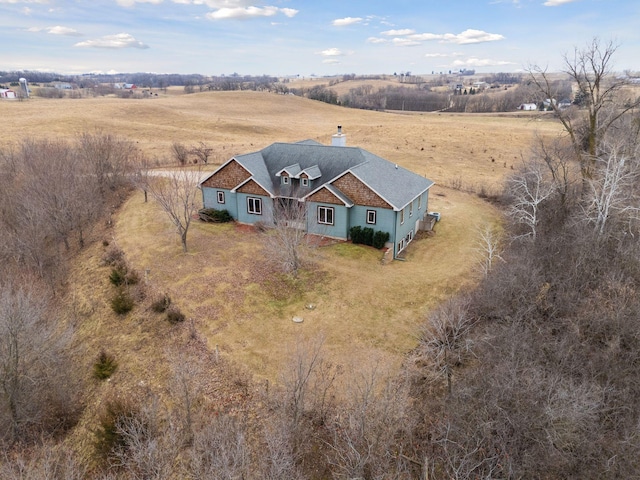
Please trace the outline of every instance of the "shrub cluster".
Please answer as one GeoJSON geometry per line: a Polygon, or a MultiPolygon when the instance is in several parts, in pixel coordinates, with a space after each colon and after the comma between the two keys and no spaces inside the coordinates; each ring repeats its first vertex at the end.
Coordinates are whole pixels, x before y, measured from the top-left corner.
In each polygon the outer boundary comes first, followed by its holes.
{"type": "Polygon", "coordinates": [[[124,315],[133,309],[134,305],[134,300],[125,288],[119,288],[111,301],[111,306],[114,312],[120,315],[124,315]]]}
{"type": "Polygon", "coordinates": [[[123,262],[118,262],[113,268],[111,273],[109,277],[111,283],[115,286],[130,285],[136,285],[139,281],[139,276],[136,271],[130,270],[128,266],[123,262]]]}
{"type": "Polygon", "coordinates": [[[167,309],[167,319],[171,324],[179,323],[183,322],[185,320],[185,316],[180,310],[180,309],[174,306],[172,306],[167,309]]]}
{"type": "Polygon", "coordinates": [[[151,307],[152,310],[157,313],[162,313],[166,311],[170,307],[171,303],[171,299],[168,294],[164,294],[164,295],[158,298],[152,302],[151,307]]]}
{"type": "Polygon", "coordinates": [[[376,231],[370,227],[353,226],[349,231],[351,239],[353,244],[362,244],[375,247],[375,248],[380,249],[384,247],[385,243],[389,240],[390,236],[388,232],[380,231],[376,231]]]}
{"type": "Polygon", "coordinates": [[[218,210],[211,208],[204,208],[198,211],[199,217],[202,221],[216,223],[223,223],[232,222],[233,218],[230,213],[226,210],[218,210]]]}
{"type": "Polygon", "coordinates": [[[114,356],[110,354],[103,350],[101,350],[97,360],[94,364],[94,377],[98,379],[103,380],[109,378],[116,370],[118,365],[116,360],[114,356]]]}

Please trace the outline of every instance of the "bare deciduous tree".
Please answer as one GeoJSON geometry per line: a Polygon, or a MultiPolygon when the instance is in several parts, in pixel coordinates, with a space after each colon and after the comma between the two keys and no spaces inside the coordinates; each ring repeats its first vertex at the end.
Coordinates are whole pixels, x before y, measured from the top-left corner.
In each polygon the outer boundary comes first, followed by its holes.
{"type": "Polygon", "coordinates": [[[235,479],[250,477],[250,451],[247,438],[246,427],[237,419],[229,415],[219,415],[196,432],[190,462],[190,469],[196,478],[212,478],[235,479]]]}
{"type": "Polygon", "coordinates": [[[181,241],[183,252],[187,253],[187,235],[194,215],[199,209],[198,188],[200,176],[200,170],[179,169],[168,171],[153,178],[148,184],[148,192],[156,202],[168,216],[175,227],[181,241]]]}
{"type": "Polygon", "coordinates": [[[491,225],[484,225],[484,227],[477,227],[478,240],[476,249],[481,257],[478,263],[480,270],[484,276],[487,276],[492,269],[496,261],[503,261],[503,260],[500,254],[502,249],[500,243],[501,237],[491,225]]]}
{"type": "Polygon", "coordinates": [[[298,272],[304,263],[304,255],[308,246],[306,230],[306,221],[307,215],[306,204],[296,199],[283,198],[274,200],[273,219],[274,227],[265,232],[266,246],[269,256],[277,262],[284,272],[297,276],[298,272]]]}
{"type": "Polygon", "coordinates": [[[104,194],[109,190],[114,190],[127,182],[127,176],[130,172],[131,164],[135,162],[135,158],[139,155],[139,151],[131,141],[110,134],[98,132],[90,133],[84,132],[77,139],[77,153],[90,172],[95,175],[100,192],[104,194]]]}
{"type": "Polygon", "coordinates": [[[629,82],[612,74],[612,60],[618,46],[611,42],[603,44],[596,37],[583,49],[575,48],[572,56],[565,55],[564,60],[566,72],[577,85],[580,111],[573,109],[561,109],[553,84],[547,72],[539,67],[529,68],[530,77],[541,93],[550,101],[550,105],[556,113],[569,137],[580,165],[583,179],[590,179],[595,174],[596,160],[600,150],[600,143],[614,124],[628,112],[640,105],[640,98],[630,100],[621,97],[623,87],[629,82]],[[582,113],[586,112],[586,118],[582,113]]]}
{"type": "Polygon", "coordinates": [[[512,201],[509,213],[516,223],[525,227],[527,231],[523,236],[528,237],[535,241],[537,234],[537,230],[540,219],[540,209],[544,201],[548,199],[553,193],[553,185],[545,179],[542,166],[539,162],[533,161],[524,165],[523,170],[510,178],[508,182],[508,192],[512,197],[512,201]]]}
{"type": "Polygon", "coordinates": [[[171,148],[173,158],[177,161],[179,165],[185,165],[188,163],[189,149],[183,144],[179,142],[173,142],[171,148]]]}
{"type": "Polygon", "coordinates": [[[207,164],[210,157],[213,152],[213,148],[206,144],[206,143],[201,141],[196,145],[192,146],[191,153],[197,157],[200,162],[207,164]]]}
{"type": "Polygon", "coordinates": [[[637,186],[640,175],[640,164],[638,158],[633,158],[621,145],[604,142],[603,152],[596,160],[596,172],[589,180],[590,193],[588,197],[590,201],[584,208],[585,215],[598,233],[603,235],[612,218],[622,216],[636,219],[640,218],[640,198],[637,192],[637,186]]]}
{"type": "Polygon", "coordinates": [[[428,357],[432,359],[439,375],[443,376],[446,380],[448,394],[452,393],[452,383],[453,369],[460,366],[465,358],[470,354],[473,343],[469,335],[474,323],[467,310],[467,306],[463,298],[454,298],[446,302],[430,314],[421,334],[420,347],[428,357]]]}
{"type": "Polygon", "coordinates": [[[40,431],[57,426],[56,422],[70,414],[74,407],[74,395],[63,391],[65,387],[69,387],[71,378],[65,365],[65,351],[70,341],[70,332],[59,328],[50,318],[51,313],[46,296],[33,287],[16,287],[10,284],[0,284],[0,422],[3,440],[14,441],[27,438],[34,431],[40,431]]]}

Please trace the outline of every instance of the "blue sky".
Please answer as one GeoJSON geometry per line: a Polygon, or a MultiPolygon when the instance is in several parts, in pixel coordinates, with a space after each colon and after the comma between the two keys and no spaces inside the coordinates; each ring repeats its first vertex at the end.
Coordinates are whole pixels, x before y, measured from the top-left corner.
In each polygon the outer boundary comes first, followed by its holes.
{"type": "Polygon", "coordinates": [[[613,41],[619,46],[614,59],[615,69],[640,71],[640,0],[400,0],[386,1],[362,0],[0,0],[0,70],[39,70],[63,73],[124,72],[278,75],[311,75],[403,73],[425,74],[467,68],[482,72],[516,72],[534,64],[560,71],[563,55],[584,46],[596,36],[605,42],[613,41]]]}

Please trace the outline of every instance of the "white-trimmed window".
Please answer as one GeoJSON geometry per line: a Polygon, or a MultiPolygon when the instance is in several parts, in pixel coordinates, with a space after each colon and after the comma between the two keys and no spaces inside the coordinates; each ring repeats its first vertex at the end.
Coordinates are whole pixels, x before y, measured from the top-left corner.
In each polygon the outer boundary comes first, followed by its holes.
{"type": "Polygon", "coordinates": [[[422,196],[421,194],[418,198],[418,210],[420,210],[422,205],[422,196]]]}
{"type": "Polygon", "coordinates": [[[301,180],[301,186],[304,187],[308,187],[309,185],[309,179],[304,177],[303,177],[299,180],[301,180]]]}
{"type": "Polygon", "coordinates": [[[412,217],[413,213],[413,200],[409,205],[409,216],[412,217]]]}
{"type": "Polygon", "coordinates": [[[376,224],[376,213],[378,213],[374,210],[367,210],[366,215],[366,223],[369,224],[376,224]]]}
{"type": "Polygon", "coordinates": [[[405,209],[403,208],[400,212],[400,223],[403,224],[404,224],[405,218],[405,209]]]}
{"type": "Polygon", "coordinates": [[[217,191],[217,203],[220,204],[224,204],[225,202],[225,192],[221,191],[217,191]]]}
{"type": "Polygon", "coordinates": [[[284,175],[280,178],[282,178],[282,184],[285,185],[289,185],[290,181],[290,180],[289,176],[284,175]]]}
{"type": "Polygon", "coordinates": [[[334,208],[330,207],[318,206],[317,219],[319,224],[330,225],[334,225],[334,208]]]}
{"type": "Polygon", "coordinates": [[[403,237],[398,244],[398,253],[404,249],[405,247],[405,240],[403,237]]]}
{"type": "Polygon", "coordinates": [[[254,197],[248,197],[247,200],[247,212],[250,214],[262,215],[262,199],[254,197]]]}

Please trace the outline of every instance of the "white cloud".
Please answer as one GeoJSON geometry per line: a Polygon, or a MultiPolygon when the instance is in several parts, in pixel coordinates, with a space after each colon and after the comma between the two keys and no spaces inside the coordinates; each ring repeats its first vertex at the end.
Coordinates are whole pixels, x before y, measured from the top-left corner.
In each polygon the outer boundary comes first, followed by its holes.
{"type": "Polygon", "coordinates": [[[135,5],[137,3],[145,3],[158,4],[162,3],[163,0],[116,0],[116,3],[121,6],[127,7],[131,7],[135,5]]]}
{"type": "Polygon", "coordinates": [[[481,59],[474,57],[472,57],[465,60],[456,60],[452,62],[452,66],[457,67],[481,67],[498,66],[513,65],[513,62],[488,59],[481,59]]]}
{"type": "Polygon", "coordinates": [[[280,10],[283,14],[289,18],[292,18],[299,13],[299,10],[288,8],[281,8],[280,10]]]}
{"type": "Polygon", "coordinates": [[[325,59],[321,62],[324,64],[339,64],[341,63],[340,60],[332,58],[327,58],[329,59],[325,59]]]}
{"type": "Polygon", "coordinates": [[[346,26],[355,24],[363,22],[363,18],[359,17],[344,17],[346,18],[337,19],[333,20],[332,25],[335,26],[346,26]]]}
{"type": "Polygon", "coordinates": [[[424,57],[429,58],[447,57],[450,55],[439,53],[429,53],[424,55],[426,56],[424,57]]]}
{"type": "Polygon", "coordinates": [[[428,41],[437,40],[441,43],[453,43],[463,45],[503,40],[505,37],[499,34],[488,33],[480,30],[468,29],[458,34],[453,34],[449,33],[445,34],[439,34],[427,33],[410,35],[409,38],[418,41],[428,41]]]}
{"type": "Polygon", "coordinates": [[[97,39],[80,42],[75,44],[74,46],[79,47],[104,48],[112,49],[133,48],[146,49],[150,47],[135,39],[132,35],[125,33],[119,33],[121,34],[109,35],[97,39]]]}
{"type": "Polygon", "coordinates": [[[48,33],[56,35],[75,36],[81,36],[83,35],[76,30],[72,28],[60,26],[55,26],[47,29],[46,29],[48,33]]]}
{"type": "Polygon", "coordinates": [[[28,3],[45,4],[49,3],[49,0],[0,0],[0,4],[3,3],[13,4],[22,3],[28,3]]]}
{"type": "Polygon", "coordinates": [[[345,55],[340,49],[336,48],[330,48],[319,52],[320,55],[328,57],[342,56],[345,55]]]}
{"type": "Polygon", "coordinates": [[[221,8],[213,12],[207,13],[206,17],[213,20],[232,19],[243,19],[261,17],[270,17],[275,15],[281,13],[290,18],[294,16],[298,13],[298,10],[286,8],[280,8],[273,6],[258,7],[254,6],[248,6],[244,7],[241,6],[237,7],[227,7],[221,8]]]}
{"type": "Polygon", "coordinates": [[[382,35],[389,36],[397,36],[410,35],[415,33],[415,31],[411,29],[400,29],[396,30],[389,30],[381,32],[382,35]]]}
{"type": "Polygon", "coordinates": [[[377,37],[370,37],[367,39],[367,43],[377,44],[386,43],[389,41],[386,39],[381,38],[377,37]]]}
{"type": "Polygon", "coordinates": [[[567,3],[571,3],[577,0],[548,0],[542,5],[547,6],[552,6],[550,7],[562,5],[567,3]]]}
{"type": "Polygon", "coordinates": [[[392,41],[393,45],[398,46],[418,46],[422,44],[419,41],[413,40],[409,38],[397,38],[397,37],[392,39],[392,41]]]}

